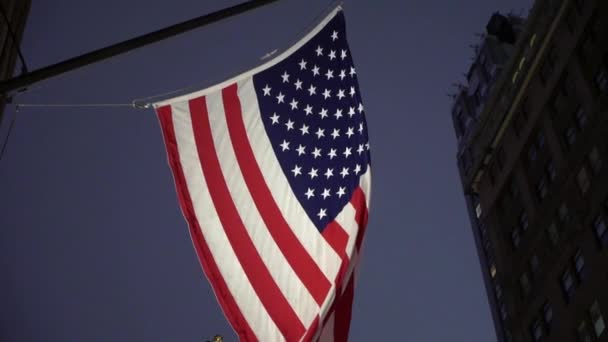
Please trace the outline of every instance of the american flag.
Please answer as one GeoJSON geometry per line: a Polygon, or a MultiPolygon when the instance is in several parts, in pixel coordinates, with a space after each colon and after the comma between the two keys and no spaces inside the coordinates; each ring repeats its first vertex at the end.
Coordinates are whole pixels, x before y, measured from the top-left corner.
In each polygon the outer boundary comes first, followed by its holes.
{"type": "Polygon", "coordinates": [[[347,341],[354,290],[355,270],[367,221],[371,181],[368,137],[356,72],[346,40],[344,16],[339,6],[304,38],[279,56],[261,66],[211,88],[155,104],[161,125],[178,195],[199,259],[226,316],[242,341],[347,341]]]}

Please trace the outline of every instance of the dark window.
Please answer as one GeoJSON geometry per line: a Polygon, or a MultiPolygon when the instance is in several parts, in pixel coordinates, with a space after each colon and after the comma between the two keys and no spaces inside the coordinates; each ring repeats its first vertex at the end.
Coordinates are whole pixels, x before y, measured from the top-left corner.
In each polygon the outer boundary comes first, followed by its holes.
{"type": "Polygon", "coordinates": [[[575,283],[574,278],[570,269],[569,268],[562,274],[561,279],[561,286],[567,301],[569,301],[573,296],[575,292],[575,283]]]}
{"type": "Polygon", "coordinates": [[[567,128],[564,134],[565,141],[567,145],[568,146],[572,146],[576,140],[576,128],[572,126],[571,126],[567,128]]]}
{"type": "Polygon", "coordinates": [[[586,167],[583,166],[577,175],[577,181],[580,191],[584,194],[589,190],[590,186],[590,182],[588,174],[586,167]]]}
{"type": "Polygon", "coordinates": [[[501,317],[503,321],[507,319],[508,315],[507,309],[505,304],[504,302],[500,304],[500,311],[501,317]]]}
{"type": "Polygon", "coordinates": [[[530,331],[532,338],[533,341],[538,342],[542,340],[544,334],[543,329],[543,327],[541,321],[537,319],[533,322],[531,326],[530,331]]]}
{"type": "Polygon", "coordinates": [[[589,166],[590,165],[594,175],[600,174],[599,173],[602,167],[602,160],[598,150],[595,146],[589,154],[588,157],[589,166]]]}
{"type": "Polygon", "coordinates": [[[495,294],[497,299],[500,300],[502,296],[502,288],[500,284],[496,283],[495,286],[495,294]]]}
{"type": "Polygon", "coordinates": [[[604,94],[608,92],[608,72],[606,67],[603,67],[595,74],[594,78],[594,82],[599,92],[604,94]]]}
{"type": "Polygon", "coordinates": [[[547,187],[547,180],[543,175],[539,181],[536,186],[536,194],[538,198],[538,199],[542,201],[547,195],[548,192],[547,187]]]}
{"type": "Polygon", "coordinates": [[[567,206],[565,203],[561,203],[559,208],[558,211],[558,216],[560,223],[565,224],[563,223],[567,223],[570,219],[569,211],[567,206]]]}
{"type": "Polygon", "coordinates": [[[579,105],[575,113],[575,120],[577,125],[579,129],[582,129],[585,125],[587,122],[587,116],[584,109],[582,105],[579,105]]]}
{"type": "Polygon", "coordinates": [[[531,162],[536,160],[538,155],[538,151],[536,145],[532,144],[529,148],[528,153],[528,157],[531,162]]]}
{"type": "Polygon", "coordinates": [[[548,302],[544,304],[543,309],[543,317],[545,325],[548,327],[550,326],[553,318],[553,312],[552,305],[548,302]]]}
{"type": "Polygon", "coordinates": [[[577,329],[577,341],[580,342],[592,342],[593,340],[592,341],[593,336],[587,323],[586,320],[582,320],[577,329]]]}
{"type": "Polygon", "coordinates": [[[535,253],[531,258],[529,264],[530,262],[530,269],[533,274],[537,274],[539,270],[540,266],[540,263],[537,255],[535,253]]]}
{"type": "Polygon", "coordinates": [[[528,273],[529,272],[524,272],[520,277],[519,281],[522,294],[523,297],[527,297],[530,293],[532,288],[531,286],[530,277],[528,273]]]}
{"type": "Polygon", "coordinates": [[[559,242],[559,233],[555,224],[553,222],[551,225],[547,227],[546,231],[550,242],[553,247],[557,246],[559,242]]]}
{"type": "Polygon", "coordinates": [[[576,273],[579,282],[583,280],[585,277],[585,272],[586,274],[585,267],[585,262],[584,257],[581,250],[578,250],[575,255],[573,259],[576,273]]]}
{"type": "Polygon", "coordinates": [[[519,198],[520,192],[519,187],[515,178],[513,178],[510,183],[509,186],[509,192],[513,200],[518,200],[519,198]]]}
{"type": "Polygon", "coordinates": [[[511,240],[514,247],[514,248],[518,248],[520,244],[520,234],[518,229],[514,229],[511,233],[511,240]]]}
{"type": "Polygon", "coordinates": [[[550,183],[554,182],[554,181],[556,177],[556,169],[554,164],[552,160],[549,160],[546,165],[545,169],[547,177],[550,183]]]}
{"type": "Polygon", "coordinates": [[[525,232],[528,228],[529,227],[528,216],[526,212],[524,211],[523,210],[520,214],[519,219],[519,225],[522,230],[523,231],[525,232]]]}
{"type": "Polygon", "coordinates": [[[596,236],[599,240],[601,242],[605,245],[607,245],[608,243],[608,230],[606,226],[606,223],[603,217],[600,214],[594,221],[594,228],[596,236]]]}

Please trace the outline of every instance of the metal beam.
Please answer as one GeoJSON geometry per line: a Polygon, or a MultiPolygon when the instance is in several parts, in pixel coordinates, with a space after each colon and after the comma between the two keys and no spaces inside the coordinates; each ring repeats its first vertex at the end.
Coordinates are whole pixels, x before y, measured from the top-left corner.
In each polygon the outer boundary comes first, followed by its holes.
{"type": "Polygon", "coordinates": [[[23,89],[32,84],[73,70],[90,64],[104,60],[159,41],[184,33],[254,9],[277,1],[279,0],[252,0],[205,15],[174,25],[137,37],[78,56],[49,66],[38,69],[4,81],[0,82],[0,94],[6,94],[12,91],[23,89]]]}

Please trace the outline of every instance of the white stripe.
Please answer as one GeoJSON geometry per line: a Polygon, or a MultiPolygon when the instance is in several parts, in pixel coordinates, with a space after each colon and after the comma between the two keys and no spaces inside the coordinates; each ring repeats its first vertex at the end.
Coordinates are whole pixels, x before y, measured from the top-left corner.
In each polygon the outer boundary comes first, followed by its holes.
{"type": "Polygon", "coordinates": [[[248,189],[239,166],[230,137],[221,93],[217,92],[206,96],[209,116],[213,139],[222,172],[234,203],[248,233],[263,262],[266,266],[272,277],[305,327],[309,326],[317,315],[319,308],[316,302],[290,265],[269,232],[262,218],[248,189]]]}
{"type": "Polygon", "coordinates": [[[275,201],[283,216],[306,251],[311,255],[327,278],[332,282],[337,274],[341,263],[341,258],[331,247],[318,231],[315,225],[310,220],[296,197],[293,193],[286,177],[283,173],[272,147],[262,122],[252,78],[238,83],[238,94],[242,104],[244,122],[247,132],[249,141],[260,169],[268,186],[274,197],[275,201]]]}
{"type": "Polygon", "coordinates": [[[359,185],[363,192],[365,196],[366,200],[366,206],[369,214],[371,206],[371,186],[372,180],[371,169],[371,165],[368,164],[368,166],[366,172],[360,178],[360,183],[359,185]]]}
{"type": "Polygon", "coordinates": [[[199,223],[204,237],[211,253],[228,288],[245,319],[258,338],[264,341],[283,341],[282,335],[257,296],[233,250],[219,220],[218,213],[209,194],[196,146],[189,109],[187,102],[181,102],[172,105],[172,115],[174,128],[180,160],[196,217],[199,223]]]}
{"type": "Polygon", "coordinates": [[[349,235],[348,240],[345,251],[350,261],[353,252],[359,228],[357,223],[355,219],[356,211],[352,204],[349,202],[336,217],[336,221],[345,231],[349,235]]]}

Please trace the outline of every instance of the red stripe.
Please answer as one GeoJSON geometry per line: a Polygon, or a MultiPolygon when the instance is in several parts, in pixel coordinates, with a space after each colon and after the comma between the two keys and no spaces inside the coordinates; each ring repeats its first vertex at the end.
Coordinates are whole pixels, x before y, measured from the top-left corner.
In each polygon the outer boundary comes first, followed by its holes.
{"type": "Polygon", "coordinates": [[[228,187],[222,173],[212,136],[205,97],[200,97],[189,101],[195,139],[201,164],[209,192],[227,237],[254,290],[276,325],[287,340],[298,340],[305,332],[305,327],[271,276],[247,232],[245,227],[232,200],[228,187]]]}
{"type": "Polygon", "coordinates": [[[313,338],[314,338],[319,328],[319,317],[318,314],[307,331],[305,336],[302,338],[301,342],[311,342],[313,338]]]}
{"type": "Polygon", "coordinates": [[[173,173],[175,185],[182,212],[188,222],[190,234],[197,253],[198,258],[220,304],[224,313],[237,334],[242,341],[257,341],[256,336],[242,314],[227,286],[210,251],[202,233],[200,226],[195,214],[185,178],[180,161],[172,118],[171,106],[164,106],[157,109],[158,116],[160,122],[167,151],[167,156],[173,173]]]}
{"type": "Polygon", "coordinates": [[[242,116],[241,104],[237,92],[237,85],[233,84],[222,91],[225,112],[232,144],[245,181],[257,208],[269,231],[285,258],[317,303],[321,306],[331,287],[331,283],[325,276],[315,261],[307,252],[299,241],[279,210],[260,170],[248,139],[242,116]]]}
{"type": "Polygon", "coordinates": [[[340,224],[335,221],[330,222],[323,231],[322,234],[325,239],[329,244],[336,252],[340,256],[345,253],[349,237],[348,233],[344,229],[340,224]]]}
{"type": "Polygon", "coordinates": [[[354,296],[354,284],[355,276],[353,272],[350,278],[347,287],[337,301],[335,314],[334,327],[334,342],[344,342],[348,341],[349,332],[352,313],[352,307],[354,296]]]}
{"type": "Polygon", "coordinates": [[[356,211],[355,219],[359,226],[356,243],[355,244],[358,251],[360,250],[365,233],[367,225],[368,217],[368,212],[365,195],[364,194],[360,187],[357,187],[351,198],[351,203],[356,211]]]}

